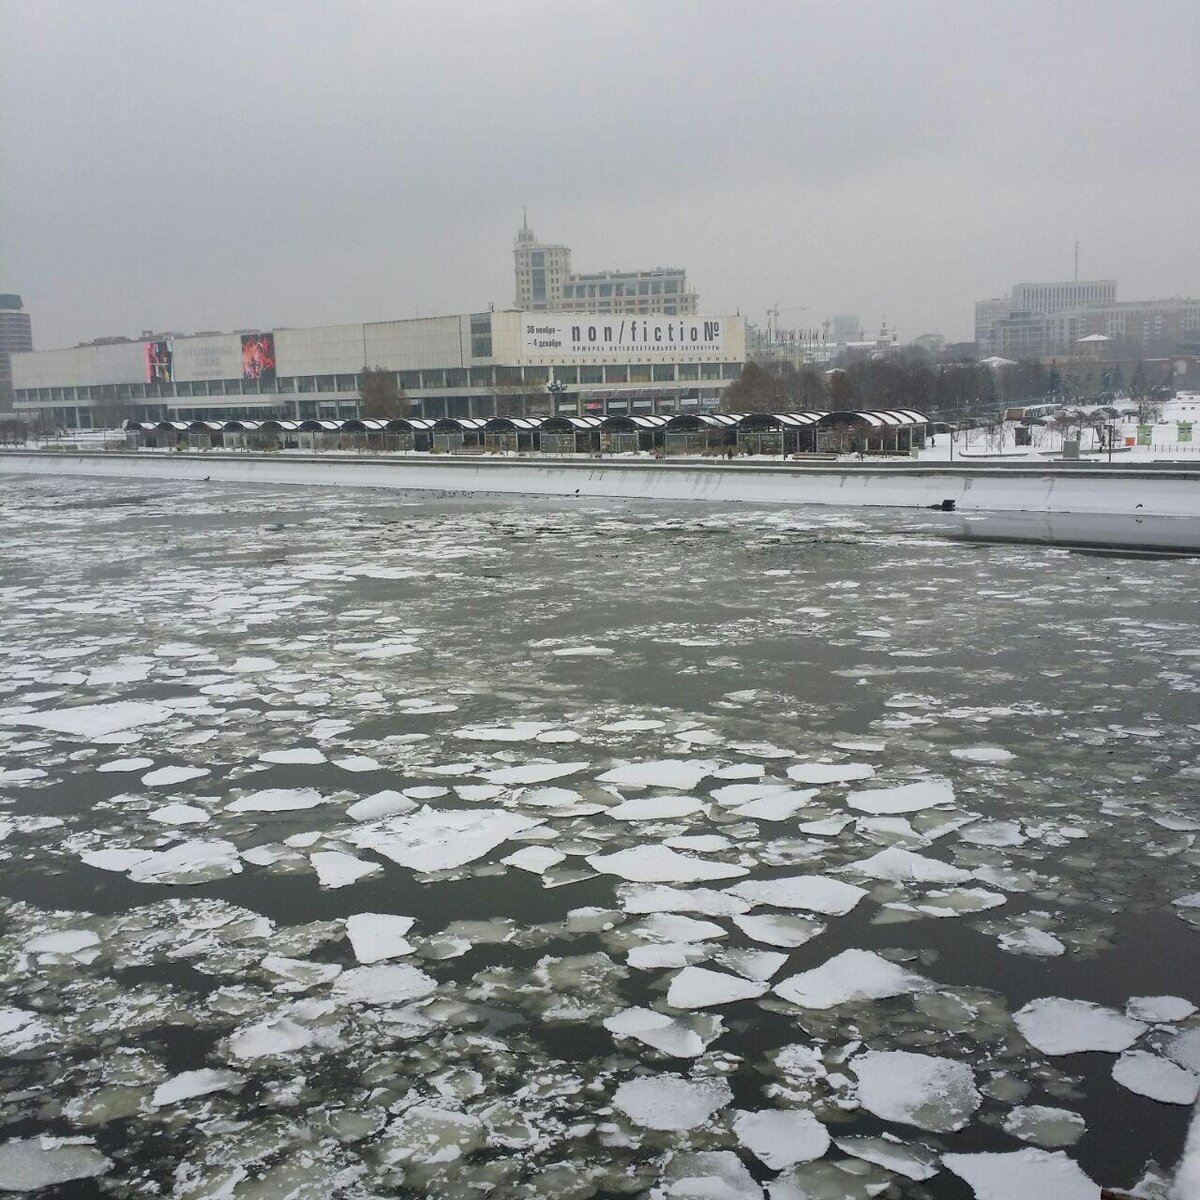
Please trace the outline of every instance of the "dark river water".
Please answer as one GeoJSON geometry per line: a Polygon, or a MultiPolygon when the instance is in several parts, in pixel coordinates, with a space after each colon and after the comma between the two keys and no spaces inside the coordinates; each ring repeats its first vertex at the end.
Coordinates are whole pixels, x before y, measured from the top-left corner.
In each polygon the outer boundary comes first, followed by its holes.
{"type": "Polygon", "coordinates": [[[1034,1180],[1024,1195],[1098,1196],[1099,1185],[1127,1188],[1179,1157],[1199,1076],[1200,627],[1194,558],[1099,557],[1053,546],[962,542],[961,520],[940,514],[450,497],[326,489],[27,479],[0,482],[0,985],[0,1187],[52,1196],[369,1197],[901,1197],[961,1200],[1005,1178],[1034,1180]]]}

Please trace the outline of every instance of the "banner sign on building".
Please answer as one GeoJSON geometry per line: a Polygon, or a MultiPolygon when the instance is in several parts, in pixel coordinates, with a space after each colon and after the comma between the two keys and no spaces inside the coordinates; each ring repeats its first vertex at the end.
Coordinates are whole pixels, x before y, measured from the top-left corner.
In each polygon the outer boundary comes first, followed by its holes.
{"type": "Polygon", "coordinates": [[[267,382],[275,380],[276,375],[274,337],[271,333],[241,335],[242,362],[242,379],[267,382]]]}
{"type": "Polygon", "coordinates": [[[241,360],[240,339],[238,335],[213,335],[181,338],[174,339],[171,346],[173,376],[176,382],[189,382],[215,380],[235,380],[240,377],[242,369],[241,360]]]}
{"type": "Polygon", "coordinates": [[[725,350],[725,321],[721,318],[637,316],[616,314],[563,314],[527,313],[522,315],[522,352],[529,357],[568,357],[574,355],[608,355],[619,353],[650,357],[695,354],[721,356],[725,350]]]}
{"type": "Polygon", "coordinates": [[[151,384],[172,382],[174,378],[171,342],[164,340],[145,342],[145,368],[144,381],[151,384]]]}

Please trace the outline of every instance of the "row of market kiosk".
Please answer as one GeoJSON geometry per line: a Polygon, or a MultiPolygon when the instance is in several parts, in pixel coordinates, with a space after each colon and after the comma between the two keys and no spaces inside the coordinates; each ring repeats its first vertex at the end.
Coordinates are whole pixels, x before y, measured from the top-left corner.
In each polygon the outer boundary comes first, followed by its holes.
{"type": "Polygon", "coordinates": [[[537,417],[262,420],[128,422],[126,436],[133,448],[415,452],[452,453],[534,453],[564,455],[585,453],[720,454],[729,453],[779,455],[829,452],[906,453],[924,443],[929,420],[913,410],[656,415],[564,416],[537,417]]]}

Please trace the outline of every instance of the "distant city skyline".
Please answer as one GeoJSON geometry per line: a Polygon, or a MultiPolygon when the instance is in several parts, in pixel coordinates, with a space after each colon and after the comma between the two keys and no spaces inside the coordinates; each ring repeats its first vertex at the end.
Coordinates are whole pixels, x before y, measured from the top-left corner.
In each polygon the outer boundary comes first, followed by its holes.
{"type": "Polygon", "coordinates": [[[682,264],[705,312],[741,313],[761,325],[776,304],[789,324],[810,328],[840,313],[858,313],[868,334],[885,320],[904,342],[927,332],[970,341],[976,299],[1003,294],[1015,281],[1072,279],[1078,239],[1080,279],[1117,278],[1125,298],[1188,296],[1200,291],[1200,224],[1194,220],[1194,180],[1200,176],[1200,27],[1192,0],[1165,0],[1136,14],[1117,0],[995,7],[949,2],[833,9],[611,4],[597,11],[517,0],[502,7],[287,3],[256,5],[255,38],[244,38],[244,8],[230,2],[154,8],[121,0],[97,7],[47,0],[2,9],[0,108],[5,114],[4,171],[0,172],[0,291],[21,293],[36,318],[36,345],[50,348],[158,327],[184,331],[309,325],[510,307],[513,300],[512,236],[527,203],[531,224],[572,248],[590,269],[682,264]],[[513,69],[530,56],[563,66],[554,72],[513,69]]]}

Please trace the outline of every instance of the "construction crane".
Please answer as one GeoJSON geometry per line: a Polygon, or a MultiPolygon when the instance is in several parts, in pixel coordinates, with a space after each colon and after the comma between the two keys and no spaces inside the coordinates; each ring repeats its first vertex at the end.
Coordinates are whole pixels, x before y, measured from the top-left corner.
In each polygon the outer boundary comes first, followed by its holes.
{"type": "Polygon", "coordinates": [[[808,311],[808,306],[793,306],[781,309],[776,302],[774,307],[767,309],[767,344],[772,344],[779,338],[779,318],[781,314],[796,311],[808,311]]]}

